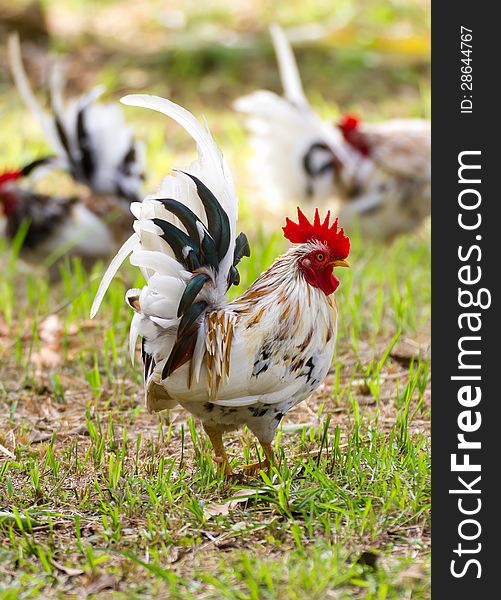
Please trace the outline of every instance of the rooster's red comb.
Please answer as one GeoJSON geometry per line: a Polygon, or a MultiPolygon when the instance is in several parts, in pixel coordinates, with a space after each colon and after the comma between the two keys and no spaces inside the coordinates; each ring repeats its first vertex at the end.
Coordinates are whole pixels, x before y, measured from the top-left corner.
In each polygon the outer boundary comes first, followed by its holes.
{"type": "Polygon", "coordinates": [[[336,218],[331,226],[329,226],[330,216],[329,210],[322,224],[319,216],[318,207],[315,211],[315,215],[313,223],[311,224],[298,206],[298,222],[297,224],[286,217],[286,225],[283,229],[285,237],[293,243],[304,243],[316,240],[324,242],[333,252],[337,258],[343,259],[348,256],[350,249],[350,241],[348,237],[344,235],[344,228],[338,229],[338,218],[336,218]]]}
{"type": "Polygon", "coordinates": [[[363,156],[370,156],[370,148],[364,135],[360,128],[360,120],[357,116],[350,114],[342,116],[337,125],[339,128],[345,140],[361,153],[363,156]]]}
{"type": "Polygon", "coordinates": [[[0,172],[0,187],[6,183],[12,181],[14,181],[22,177],[22,172],[19,170],[11,170],[13,171],[8,171],[0,172]]]}
{"type": "Polygon", "coordinates": [[[359,128],[360,120],[358,116],[352,114],[348,114],[342,116],[338,124],[338,126],[345,134],[353,131],[359,128]]]}

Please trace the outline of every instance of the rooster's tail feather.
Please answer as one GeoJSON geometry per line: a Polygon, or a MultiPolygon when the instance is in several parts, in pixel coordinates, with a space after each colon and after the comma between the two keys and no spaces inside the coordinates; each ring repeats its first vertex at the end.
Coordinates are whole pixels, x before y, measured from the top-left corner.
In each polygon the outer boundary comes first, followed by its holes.
{"type": "Polygon", "coordinates": [[[283,30],[277,23],[270,27],[270,31],[277,59],[284,95],[289,101],[297,107],[307,110],[311,110],[309,103],[304,92],[298,67],[292,48],[283,30]]]}
{"type": "Polygon", "coordinates": [[[68,172],[78,181],[88,186],[96,193],[109,193],[130,201],[138,199],[144,171],[144,151],[142,145],[135,140],[130,129],[125,125],[120,107],[115,105],[104,105],[95,103],[104,91],[104,86],[97,86],[81,96],[77,101],[65,104],[62,93],[64,82],[59,64],[53,65],[50,77],[50,105],[52,114],[44,110],[36,98],[31,87],[22,62],[20,45],[18,36],[14,35],[9,38],[9,61],[14,81],[22,99],[40,124],[48,143],[57,156],[51,158],[51,164],[68,172]]]}
{"type": "Polygon", "coordinates": [[[65,156],[65,150],[58,133],[55,121],[44,110],[36,98],[31,87],[22,62],[19,38],[17,34],[12,34],[8,40],[8,55],[11,72],[16,86],[23,101],[32,113],[39,123],[49,144],[58,157],[65,156]]]}
{"type": "Polygon", "coordinates": [[[228,286],[239,281],[236,266],[242,256],[250,254],[245,234],[236,235],[237,202],[229,169],[208,130],[190,113],[172,102],[157,97],[139,95],[125,97],[123,103],[151,108],[171,117],[184,127],[197,143],[200,158],[186,169],[177,171],[165,178],[157,194],[148,197],[141,203],[133,203],[131,209],[136,219],[134,226],[135,232],[113,261],[103,279],[92,309],[92,316],[96,313],[106,289],[121,263],[131,253],[131,263],[141,268],[148,284],[138,294],[134,289],[126,298],[136,312],[131,333],[132,353],[138,334],[145,339],[144,351],[152,356],[164,379],[186,362],[191,361],[190,378],[194,375],[198,379],[201,361],[196,356],[204,350],[200,341],[201,329],[201,317],[208,308],[219,306],[224,303],[228,286]]]}
{"type": "Polygon", "coordinates": [[[234,104],[235,109],[248,115],[246,125],[251,135],[251,144],[254,150],[253,171],[262,174],[261,183],[268,197],[272,195],[277,201],[300,200],[315,198],[322,200],[334,194],[334,171],[350,159],[341,135],[335,126],[321,120],[313,111],[304,93],[297,65],[290,45],[282,29],[274,24],[270,29],[278,63],[284,94],[283,98],[270,91],[259,90],[238,99],[234,104]]]}

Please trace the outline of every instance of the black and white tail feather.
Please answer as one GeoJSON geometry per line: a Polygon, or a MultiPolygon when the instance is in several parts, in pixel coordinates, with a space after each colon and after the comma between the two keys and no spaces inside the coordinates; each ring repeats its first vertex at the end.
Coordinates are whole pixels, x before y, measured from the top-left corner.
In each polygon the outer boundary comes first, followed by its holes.
{"type": "Polygon", "coordinates": [[[104,86],[95,87],[75,101],[64,104],[62,96],[63,82],[60,69],[55,66],[52,71],[50,79],[50,90],[51,114],[44,110],[37,100],[31,88],[22,63],[19,39],[14,35],[9,38],[9,57],[12,74],[21,97],[40,124],[54,155],[46,158],[43,165],[65,170],[78,182],[88,186],[93,192],[110,194],[129,202],[139,200],[144,176],[144,147],[134,137],[130,128],[125,124],[120,107],[115,104],[96,104],[97,99],[103,94],[104,86]]]}
{"type": "Polygon", "coordinates": [[[248,115],[247,126],[251,134],[251,142],[254,149],[254,169],[262,174],[267,195],[271,192],[277,201],[309,199],[325,199],[333,195],[333,180],[335,170],[349,161],[350,154],[338,130],[329,123],[323,122],[314,112],[305,95],[292,49],[282,29],[277,25],[273,25],[270,30],[279,68],[280,76],[284,93],[282,97],[270,91],[260,90],[238,99],[234,105],[237,110],[248,115]]]}
{"type": "Polygon", "coordinates": [[[176,369],[189,361],[188,386],[193,380],[198,381],[205,349],[205,333],[201,324],[204,311],[225,305],[227,289],[240,280],[236,266],[242,257],[251,255],[245,233],[236,234],[238,204],[230,171],[210,132],[188,111],[168,100],[148,95],[131,95],[121,99],[124,104],[153,109],[174,119],[190,134],[197,144],[199,158],[188,167],[165,177],[157,193],[131,205],[131,210],[135,217],[134,232],[114,258],[102,280],[92,307],[91,316],[95,315],[110,283],[123,261],[130,255],[130,263],[140,268],[147,282],[143,289],[130,289],[125,298],[135,312],[130,329],[130,353],[133,362],[137,337],[141,335],[146,390],[154,373],[158,384],[170,376],[176,369]]]}

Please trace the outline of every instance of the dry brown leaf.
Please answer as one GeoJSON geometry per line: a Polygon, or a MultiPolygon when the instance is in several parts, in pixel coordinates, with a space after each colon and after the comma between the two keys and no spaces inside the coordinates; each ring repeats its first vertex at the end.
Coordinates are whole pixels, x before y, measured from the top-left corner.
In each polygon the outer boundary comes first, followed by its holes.
{"type": "Polygon", "coordinates": [[[86,587],[86,593],[88,596],[92,594],[98,594],[102,591],[106,589],[114,588],[117,582],[117,580],[115,576],[109,573],[103,573],[92,579],[86,587]]]}
{"type": "Polygon", "coordinates": [[[167,564],[174,564],[178,562],[188,552],[184,549],[174,545],[170,545],[167,549],[167,564]]]}
{"type": "Polygon", "coordinates": [[[52,565],[58,570],[64,573],[69,576],[76,576],[81,575],[85,572],[81,569],[69,567],[68,567],[57,561],[53,560],[51,561],[52,565]]]}
{"type": "Polygon", "coordinates": [[[44,433],[39,431],[36,431],[32,436],[30,440],[31,443],[38,443],[46,441],[52,439],[53,433],[53,432],[44,433]]]}
{"type": "Polygon", "coordinates": [[[99,322],[95,320],[90,320],[90,319],[80,323],[79,328],[80,330],[95,329],[96,329],[101,326],[99,322]]]}
{"type": "Polygon", "coordinates": [[[398,341],[390,352],[390,357],[397,362],[406,368],[408,367],[412,360],[417,360],[419,356],[426,356],[428,351],[427,345],[420,344],[409,338],[403,338],[398,341]]]}
{"type": "MultiPolygon", "coordinates": [[[[243,503],[245,503],[249,500],[255,497],[266,493],[266,490],[262,489],[248,489],[244,488],[239,490],[229,499],[225,502],[221,503],[214,503],[206,507],[205,512],[207,518],[220,515],[228,515],[238,506],[243,503]]],[[[275,488],[281,487],[278,484],[275,488]]]]}
{"type": "Polygon", "coordinates": [[[0,452],[9,458],[15,460],[16,457],[15,456],[12,452],[1,444],[0,445],[0,452]]]}
{"type": "Polygon", "coordinates": [[[424,579],[426,575],[425,571],[422,565],[418,563],[411,565],[399,574],[399,579],[398,577],[400,583],[410,583],[414,581],[424,579]]]}

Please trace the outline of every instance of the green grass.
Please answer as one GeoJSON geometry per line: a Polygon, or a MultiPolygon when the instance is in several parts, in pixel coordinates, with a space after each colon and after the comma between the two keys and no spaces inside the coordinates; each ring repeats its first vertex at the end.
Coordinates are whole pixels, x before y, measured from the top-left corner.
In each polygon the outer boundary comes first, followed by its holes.
{"type": "MultiPolygon", "coordinates": [[[[0,599],[85,597],[265,600],[272,599],[429,599],[430,509],[430,362],[429,358],[430,274],[429,226],[417,234],[400,238],[390,248],[371,244],[352,231],[351,269],[340,272],[338,348],[329,376],[312,398],[287,414],[276,437],[277,464],[269,475],[230,481],[220,478],[214,466],[211,447],[199,424],[180,409],[154,416],[144,409],[141,365],[131,366],[127,348],[131,313],[124,303],[125,289],[142,285],[141,276],[127,264],[108,291],[96,320],[89,321],[89,310],[105,265],[97,263],[89,274],[77,260],[61,262],[59,282],[50,282],[43,267],[32,268],[17,258],[23,231],[11,247],[0,239],[0,599]]],[[[237,95],[262,86],[278,89],[274,61],[262,29],[274,18],[290,26],[312,21],[324,23],[330,4],[322,1],[281,4],[276,10],[258,1],[248,21],[243,7],[213,2],[187,9],[189,38],[207,41],[189,45],[181,33],[157,38],[161,13],[152,10],[139,19],[137,37],[148,45],[144,55],[127,49],[116,32],[108,39],[97,29],[51,42],[75,56],[89,47],[101,57],[90,67],[90,84],[104,79],[111,87],[134,88],[140,80],[150,91],[171,97],[207,119],[234,172],[241,203],[239,227],[251,238],[252,257],[240,263],[241,285],[230,294],[238,295],[288,246],[279,229],[293,207],[272,207],[251,192],[253,180],[245,165],[249,151],[239,117],[229,107],[237,95]],[[240,34],[235,49],[203,38],[205,24],[240,34]],[[101,59],[113,42],[118,49],[106,63],[101,59]]],[[[299,53],[311,99],[323,116],[335,116],[341,108],[360,110],[371,119],[429,114],[428,58],[404,49],[399,57],[387,50],[398,27],[409,32],[408,46],[427,35],[427,8],[420,0],[406,4],[373,0],[364,3],[340,2],[328,17],[344,26],[315,43],[301,45],[299,53]]],[[[127,108],[127,117],[148,144],[149,191],[171,167],[190,163],[195,149],[181,128],[152,113],[127,108]]],[[[14,92],[0,75],[3,150],[9,166],[33,158],[45,150],[41,133],[20,106],[14,92]]],[[[225,437],[233,468],[256,459],[256,441],[246,429],[225,437]]],[[[95,16],[78,0],[72,0],[68,9],[83,13],[95,26],[114,2],[92,4],[95,16]]],[[[47,0],[44,4],[59,16],[63,5],[47,0]]],[[[47,186],[68,186],[64,178],[49,180],[47,186]]],[[[116,28],[127,27],[128,11],[116,28]]],[[[74,89],[84,85],[73,76],[74,89]]]]}
{"type": "MultiPolygon", "coordinates": [[[[339,598],[428,598],[429,537],[429,362],[426,351],[404,360],[396,351],[403,338],[421,339],[429,319],[428,239],[404,238],[390,248],[367,247],[353,240],[352,273],[344,272],[338,298],[341,322],[337,360],[323,390],[288,416],[277,436],[277,464],[270,476],[234,482],[223,481],[215,471],[210,445],[198,426],[177,408],[168,415],[148,415],[143,407],[140,368],[131,368],[126,351],[129,313],[122,302],[125,288],[141,282],[130,267],[110,289],[94,328],[89,328],[88,315],[101,267],[97,266],[89,278],[76,262],[62,268],[62,282],[55,287],[35,273],[27,272],[22,283],[14,261],[3,279],[1,321],[12,332],[2,356],[1,410],[5,420],[0,443],[14,454],[0,463],[0,598],[59,596],[110,584],[117,597],[154,596],[180,598],[322,598],[335,589],[339,598]],[[50,312],[59,307],[56,341],[52,346],[42,325],[50,312]],[[54,348],[62,362],[46,369],[32,359],[48,348],[54,348]],[[359,558],[368,555],[375,568],[359,558]]],[[[254,240],[253,260],[242,264],[242,288],[284,247],[281,239],[261,236],[254,240]]],[[[255,440],[246,430],[226,438],[233,466],[255,459],[255,440]]]]}

